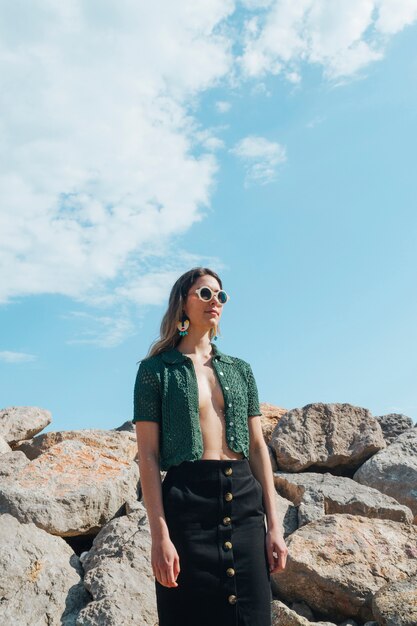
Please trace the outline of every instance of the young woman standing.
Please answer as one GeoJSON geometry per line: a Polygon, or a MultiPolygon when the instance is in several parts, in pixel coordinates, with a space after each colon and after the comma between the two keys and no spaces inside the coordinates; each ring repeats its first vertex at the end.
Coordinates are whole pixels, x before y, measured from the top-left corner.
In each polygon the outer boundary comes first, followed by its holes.
{"type": "Polygon", "coordinates": [[[223,307],[229,298],[218,275],[209,268],[192,268],[178,279],[171,290],[168,308],[162,320],[160,337],[140,364],[134,390],[134,422],[136,427],[141,485],[152,536],[152,567],[155,581],[159,626],[271,626],[271,605],[270,574],[284,571],[288,550],[278,526],[272,470],[261,428],[257,387],[250,365],[242,359],[223,354],[212,341],[216,336],[223,307]],[[160,470],[168,471],[161,486],[160,470]]]}

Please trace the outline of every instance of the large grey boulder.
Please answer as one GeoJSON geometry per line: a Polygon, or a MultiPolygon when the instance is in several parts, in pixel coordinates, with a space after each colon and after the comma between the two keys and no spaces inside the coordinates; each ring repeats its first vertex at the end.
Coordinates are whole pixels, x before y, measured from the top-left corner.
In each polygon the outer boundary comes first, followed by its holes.
{"type": "Polygon", "coordinates": [[[1,490],[2,479],[12,476],[19,470],[26,466],[29,462],[29,461],[24,453],[19,451],[11,451],[0,456],[0,492],[1,490]]]}
{"type": "Polygon", "coordinates": [[[391,444],[401,434],[413,426],[413,422],[411,418],[402,414],[393,413],[376,417],[381,427],[385,441],[386,441],[387,445],[391,444]]]}
{"type": "Polygon", "coordinates": [[[319,615],[335,621],[352,618],[361,622],[374,619],[371,605],[372,597],[383,585],[417,574],[416,546],[417,542],[417,527],[388,520],[373,519],[347,514],[327,515],[300,528],[287,539],[288,552],[287,565],[283,572],[271,575],[273,593],[287,602],[303,600],[319,615]]]}
{"type": "Polygon", "coordinates": [[[155,583],[151,563],[151,538],[145,510],[142,504],[137,503],[133,511],[126,516],[113,520],[106,525],[95,538],[91,549],[83,560],[85,574],[84,585],[94,599],[80,612],[76,626],[153,626],[157,621],[157,615],[155,593],[155,583]]]}
{"type": "Polygon", "coordinates": [[[337,404],[315,403],[291,410],[281,417],[271,436],[270,445],[274,450],[279,471],[299,472],[307,469],[330,468],[352,472],[371,456],[386,446],[379,423],[366,409],[345,403],[337,404]]]}
{"type": "Polygon", "coordinates": [[[338,626],[332,622],[315,621],[313,622],[293,611],[282,602],[278,600],[272,600],[272,626],[338,626]]]}
{"type": "Polygon", "coordinates": [[[52,420],[51,413],[47,410],[36,407],[28,407],[22,406],[16,407],[12,406],[0,410],[0,433],[12,448],[18,442],[25,439],[29,439],[44,429],[52,420]]]}
{"type": "Polygon", "coordinates": [[[11,475],[0,480],[0,513],[8,512],[24,523],[31,522],[50,533],[62,536],[71,536],[96,533],[111,519],[122,512],[126,501],[136,498],[139,471],[136,463],[115,457],[108,453],[102,454],[99,450],[76,440],[65,440],[55,445],[11,475]]]}
{"type": "Polygon", "coordinates": [[[375,488],[409,507],[413,512],[415,521],[417,524],[417,428],[412,428],[397,437],[393,443],[376,454],[359,468],[352,478],[359,483],[375,488]]]}
{"type": "Polygon", "coordinates": [[[388,519],[405,523],[413,523],[413,513],[407,506],[399,504],[397,500],[380,492],[376,489],[362,485],[347,477],[334,476],[328,472],[324,473],[303,472],[298,474],[290,472],[275,472],[273,476],[276,489],[280,495],[293,503],[298,509],[298,523],[299,527],[316,519],[320,519],[324,514],[347,513],[373,518],[388,519]]]}
{"type": "Polygon", "coordinates": [[[126,431],[122,431],[98,429],[81,429],[83,430],[55,431],[41,434],[27,441],[21,441],[14,449],[24,452],[29,459],[34,460],[53,446],[67,440],[76,440],[96,449],[103,455],[109,454],[119,459],[130,461],[134,460],[137,454],[137,443],[135,434],[126,431]]]}
{"type": "Polygon", "coordinates": [[[378,622],[382,626],[417,626],[417,576],[413,576],[384,586],[375,594],[372,600],[372,606],[373,612],[378,622]]]}
{"type": "Polygon", "coordinates": [[[8,444],[5,439],[1,434],[0,436],[0,456],[9,452],[12,450],[10,446],[8,444]]]}
{"type": "Polygon", "coordinates": [[[63,539],[50,535],[33,524],[22,524],[12,516],[5,514],[0,516],[0,624],[10,626],[75,626],[77,616],[80,610],[90,599],[84,588],[81,577],[82,573],[78,557],[63,539]]]}
{"type": "Polygon", "coordinates": [[[294,532],[298,527],[298,511],[296,506],[288,499],[287,499],[276,492],[275,495],[276,509],[278,520],[279,528],[283,536],[286,537],[294,532]]]}

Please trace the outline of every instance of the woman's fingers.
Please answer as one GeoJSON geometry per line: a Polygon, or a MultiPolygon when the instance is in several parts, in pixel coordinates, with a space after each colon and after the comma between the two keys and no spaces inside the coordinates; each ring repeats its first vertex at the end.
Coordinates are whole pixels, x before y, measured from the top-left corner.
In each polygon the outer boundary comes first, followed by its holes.
{"type": "Polygon", "coordinates": [[[168,587],[177,587],[179,583],[175,582],[179,572],[179,564],[177,558],[177,562],[165,563],[159,567],[155,565],[153,569],[155,577],[161,585],[168,587]]]}
{"type": "Polygon", "coordinates": [[[177,578],[180,572],[180,566],[178,553],[174,559],[174,564],[173,568],[175,580],[177,578]]]}

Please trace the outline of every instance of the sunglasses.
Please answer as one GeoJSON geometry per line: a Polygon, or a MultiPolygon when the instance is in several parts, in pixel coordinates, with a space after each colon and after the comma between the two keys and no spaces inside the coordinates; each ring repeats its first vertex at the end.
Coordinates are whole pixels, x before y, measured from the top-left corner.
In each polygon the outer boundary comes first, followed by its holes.
{"type": "Polygon", "coordinates": [[[225,304],[231,297],[223,290],[219,290],[216,294],[211,288],[206,286],[203,286],[195,290],[195,292],[201,301],[207,302],[211,300],[215,296],[220,304],[225,304]]]}

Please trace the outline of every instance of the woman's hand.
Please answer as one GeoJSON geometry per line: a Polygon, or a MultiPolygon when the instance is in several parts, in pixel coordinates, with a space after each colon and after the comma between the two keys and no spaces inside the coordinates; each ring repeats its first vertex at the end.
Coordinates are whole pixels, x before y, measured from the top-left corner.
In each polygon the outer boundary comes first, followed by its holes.
{"type": "Polygon", "coordinates": [[[282,535],[277,529],[269,529],[266,534],[266,546],[269,565],[270,570],[270,574],[281,572],[285,569],[288,550],[282,535]]]}
{"type": "Polygon", "coordinates": [[[165,538],[159,541],[152,540],[151,559],[152,569],[154,575],[160,584],[167,587],[178,587],[178,583],[176,581],[180,571],[179,558],[176,548],[169,538],[165,538]]]}

